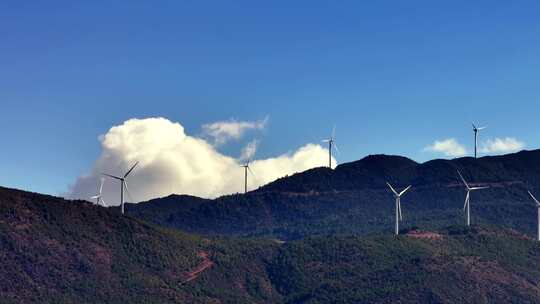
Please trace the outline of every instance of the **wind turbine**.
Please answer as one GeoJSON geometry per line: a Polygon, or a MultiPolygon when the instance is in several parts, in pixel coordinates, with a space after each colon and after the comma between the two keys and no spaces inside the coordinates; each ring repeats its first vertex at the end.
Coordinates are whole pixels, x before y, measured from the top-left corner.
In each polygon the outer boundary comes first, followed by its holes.
{"type": "Polygon", "coordinates": [[[537,240],[540,241],[540,203],[530,191],[528,191],[528,192],[532,199],[536,202],[536,206],[538,210],[538,231],[537,240]]]}
{"type": "Polygon", "coordinates": [[[249,165],[250,161],[248,160],[245,164],[240,167],[242,167],[244,168],[245,178],[245,184],[244,182],[245,188],[245,192],[243,193],[247,193],[247,189],[248,175],[248,170],[254,177],[254,175],[249,165]]]}
{"type": "Polygon", "coordinates": [[[477,152],[478,136],[478,132],[481,130],[483,130],[487,127],[476,127],[476,126],[473,122],[472,124],[473,129],[474,133],[475,147],[474,154],[475,152],[474,157],[477,158],[477,152]]]}
{"type": "Polygon", "coordinates": [[[116,179],[120,181],[121,181],[121,189],[120,193],[121,205],[121,213],[124,214],[124,189],[126,190],[127,194],[131,196],[129,193],[129,191],[126,179],[128,176],[134,169],[138,164],[139,163],[138,161],[121,177],[103,173],[103,175],[116,179]]]}
{"type": "Polygon", "coordinates": [[[334,148],[339,154],[339,149],[338,149],[336,144],[335,143],[335,127],[334,125],[332,132],[331,137],[327,139],[322,140],[322,142],[328,143],[329,147],[328,149],[329,153],[329,168],[332,168],[332,148],[334,148]]]}
{"type": "Polygon", "coordinates": [[[477,190],[486,189],[490,187],[470,187],[458,169],[457,171],[461,179],[466,187],[467,191],[465,202],[463,210],[466,211],[467,219],[467,226],[470,226],[470,193],[473,191],[477,190]]]}
{"type": "Polygon", "coordinates": [[[396,200],[395,203],[395,234],[398,235],[399,233],[399,221],[402,221],[402,216],[400,200],[401,196],[407,192],[411,187],[411,185],[406,188],[400,192],[398,193],[392,186],[388,181],[387,184],[388,186],[394,194],[396,200]]]}
{"type": "Polygon", "coordinates": [[[104,178],[101,178],[101,184],[100,182],[99,193],[96,195],[89,198],[92,199],[96,199],[96,205],[101,205],[105,207],[107,207],[107,205],[103,199],[102,196],[102,191],[104,182],[104,178]]]}

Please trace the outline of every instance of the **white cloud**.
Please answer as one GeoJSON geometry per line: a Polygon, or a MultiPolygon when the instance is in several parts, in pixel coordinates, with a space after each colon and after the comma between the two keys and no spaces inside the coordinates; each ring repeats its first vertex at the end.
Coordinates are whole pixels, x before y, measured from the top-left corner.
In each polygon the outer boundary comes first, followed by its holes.
{"type": "MultiPolygon", "coordinates": [[[[129,188],[135,201],[142,201],[175,193],[188,194],[204,197],[213,197],[243,191],[243,172],[238,159],[219,153],[215,147],[203,139],[187,135],[180,123],[175,123],[163,118],[150,118],[146,119],[132,119],[110,129],[106,134],[99,137],[103,151],[89,174],[79,177],[70,188],[67,197],[87,199],[95,193],[102,173],[121,174],[136,161],[141,162],[128,178],[129,188]]],[[[327,151],[319,145],[307,144],[296,151],[273,158],[252,161],[251,166],[255,176],[250,178],[248,186],[251,190],[285,175],[324,165],[327,160],[327,151]]],[[[111,205],[119,205],[119,184],[116,180],[107,179],[103,193],[104,200],[111,205]]],[[[256,144],[251,148],[246,148],[246,155],[255,151],[256,144]]]]}
{"type": "Polygon", "coordinates": [[[483,153],[507,153],[519,151],[525,147],[525,143],[518,140],[510,137],[502,138],[489,139],[483,143],[479,151],[483,153]]]}
{"type": "Polygon", "coordinates": [[[259,142],[258,140],[254,140],[250,142],[242,149],[240,158],[239,159],[239,160],[246,161],[250,160],[254,157],[258,147],[259,142]]]}
{"type": "Polygon", "coordinates": [[[249,130],[261,130],[265,129],[268,122],[268,117],[258,121],[237,121],[232,119],[228,121],[223,121],[206,124],[202,126],[203,135],[212,138],[214,145],[221,145],[231,140],[236,140],[240,139],[245,132],[249,130]]]}
{"type": "Polygon", "coordinates": [[[432,144],[424,148],[424,151],[436,152],[437,153],[442,153],[446,156],[451,157],[460,157],[466,155],[467,152],[464,146],[459,143],[456,139],[452,138],[446,139],[440,141],[436,141],[432,144]]]}

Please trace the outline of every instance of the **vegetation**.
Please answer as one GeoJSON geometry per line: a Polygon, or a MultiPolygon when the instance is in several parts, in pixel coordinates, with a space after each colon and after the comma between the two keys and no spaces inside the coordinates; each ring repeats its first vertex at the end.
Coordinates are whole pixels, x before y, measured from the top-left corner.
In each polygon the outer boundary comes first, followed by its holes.
{"type": "Polygon", "coordinates": [[[436,232],[417,231],[411,228],[402,230],[403,235],[395,236],[389,234],[314,236],[285,243],[274,239],[241,239],[226,237],[204,238],[150,225],[128,216],[120,217],[116,209],[109,210],[79,201],[72,202],[53,197],[0,188],[0,289],[3,303],[313,303],[540,303],[540,244],[529,237],[513,230],[495,228],[485,225],[468,228],[461,225],[449,226],[436,232]],[[209,267],[194,273],[204,261],[202,253],[208,254],[209,267]]]}
{"type": "Polygon", "coordinates": [[[465,158],[453,160],[435,160],[420,165],[406,158],[394,156],[371,156],[359,161],[340,165],[334,170],[318,168],[280,179],[248,194],[231,195],[209,200],[186,196],[172,196],[130,206],[129,213],[138,218],[160,225],[200,234],[258,237],[271,237],[287,240],[292,240],[319,235],[378,233],[392,231],[394,210],[392,194],[387,188],[385,181],[389,181],[399,188],[412,184],[414,188],[401,199],[404,218],[403,227],[417,226],[426,229],[437,229],[464,223],[463,204],[466,193],[455,171],[459,169],[472,184],[479,181],[487,183],[492,188],[472,193],[471,199],[472,222],[478,224],[495,224],[499,226],[518,230],[531,235],[535,233],[536,223],[536,210],[526,192],[529,188],[536,192],[540,192],[537,186],[540,173],[540,150],[479,159],[465,158]]]}

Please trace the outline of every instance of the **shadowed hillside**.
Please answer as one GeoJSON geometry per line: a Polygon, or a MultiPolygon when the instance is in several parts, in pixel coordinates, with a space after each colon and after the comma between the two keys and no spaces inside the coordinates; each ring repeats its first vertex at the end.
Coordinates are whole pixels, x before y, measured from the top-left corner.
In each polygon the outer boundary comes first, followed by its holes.
{"type": "Polygon", "coordinates": [[[260,192],[279,191],[308,192],[313,190],[318,191],[371,189],[386,187],[386,181],[399,185],[405,185],[422,186],[446,184],[457,182],[456,170],[461,170],[466,179],[473,181],[492,182],[527,181],[534,185],[540,183],[540,150],[534,150],[499,156],[489,156],[476,159],[468,157],[451,160],[434,160],[419,164],[407,158],[399,156],[373,155],[358,161],[339,165],[333,171],[326,168],[320,168],[314,169],[288,177],[279,179],[256,190],[260,192]]]}
{"type": "Polygon", "coordinates": [[[280,179],[247,194],[224,196],[211,201],[187,196],[171,196],[129,206],[130,214],[150,222],[191,232],[213,235],[269,236],[290,240],[316,235],[341,234],[364,234],[374,232],[391,232],[393,225],[393,197],[386,185],[387,180],[399,189],[410,184],[414,186],[402,199],[404,227],[418,226],[429,230],[464,223],[463,205],[465,192],[456,172],[459,168],[469,183],[485,185],[492,188],[473,193],[471,198],[472,216],[473,223],[499,225],[531,234],[535,233],[536,221],[536,211],[526,192],[528,188],[540,191],[540,149],[501,156],[447,160],[435,160],[420,164],[404,157],[379,155],[367,157],[355,162],[343,164],[332,170],[325,168],[317,168],[280,179]]]}
{"type": "MultiPolygon", "coordinates": [[[[205,277],[207,271],[214,267],[214,255],[219,255],[221,245],[205,239],[155,227],[129,217],[121,217],[116,212],[80,201],[68,201],[58,198],[4,188],[0,188],[0,277],[1,303],[216,303],[217,299],[231,303],[252,302],[249,292],[234,290],[232,281],[222,279],[227,277],[226,270],[214,279],[205,277]],[[208,265],[208,254],[213,261],[208,265]]],[[[244,265],[236,265],[230,275],[246,271],[246,267],[257,269],[247,260],[244,265]]],[[[257,297],[275,298],[273,291],[257,293],[257,297]]],[[[235,255],[231,254],[220,264],[235,263],[235,255]]],[[[257,252],[259,245],[253,244],[250,252],[257,252]]]]}
{"type": "Polygon", "coordinates": [[[389,235],[312,237],[285,243],[270,239],[200,238],[151,226],[129,217],[120,217],[117,212],[77,201],[68,201],[48,196],[0,188],[0,279],[1,303],[302,303],[540,303],[540,244],[515,231],[482,227],[465,228],[454,226],[437,231],[403,231],[399,237],[389,235]]]}

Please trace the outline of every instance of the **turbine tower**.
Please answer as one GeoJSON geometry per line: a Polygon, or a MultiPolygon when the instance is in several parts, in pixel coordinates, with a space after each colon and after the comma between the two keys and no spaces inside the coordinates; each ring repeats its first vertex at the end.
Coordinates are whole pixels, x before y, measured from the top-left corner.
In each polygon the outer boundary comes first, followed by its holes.
{"type": "Polygon", "coordinates": [[[101,177],[101,181],[98,194],[94,196],[90,197],[90,199],[96,199],[96,205],[102,205],[103,207],[107,207],[107,205],[103,199],[102,196],[102,192],[104,181],[103,177],[102,179],[101,177]]]}
{"type": "Polygon", "coordinates": [[[244,193],[247,193],[248,174],[248,170],[253,175],[254,175],[250,168],[250,164],[249,166],[250,161],[247,161],[244,165],[240,166],[243,167],[245,172],[244,171],[245,181],[244,183],[245,189],[244,193]]]}
{"type": "Polygon", "coordinates": [[[402,195],[404,195],[411,187],[411,185],[406,188],[400,192],[398,193],[392,186],[388,181],[387,184],[390,189],[394,194],[396,200],[395,203],[395,235],[399,235],[399,221],[402,221],[402,216],[400,200],[402,195]]]}
{"type": "Polygon", "coordinates": [[[131,196],[129,193],[128,185],[126,180],[128,176],[134,169],[138,164],[139,163],[138,161],[121,177],[103,173],[103,175],[119,180],[121,183],[120,199],[121,209],[121,213],[124,214],[124,189],[126,190],[127,194],[131,196]]]}
{"type": "Polygon", "coordinates": [[[537,240],[540,241],[540,203],[530,191],[528,191],[529,194],[536,204],[536,206],[538,210],[538,227],[537,240]]]}
{"type": "Polygon", "coordinates": [[[472,125],[474,133],[475,148],[474,151],[474,157],[477,158],[477,152],[478,136],[478,132],[481,130],[485,129],[487,127],[475,127],[477,126],[473,123],[472,125]]]}
{"type": "Polygon", "coordinates": [[[333,147],[339,154],[339,149],[338,149],[336,144],[335,143],[335,127],[334,125],[330,138],[322,140],[322,142],[328,143],[329,159],[329,168],[332,168],[332,151],[333,147]]]}
{"type": "Polygon", "coordinates": [[[463,177],[459,170],[458,169],[458,173],[466,188],[467,192],[465,200],[465,202],[463,210],[467,212],[466,213],[467,226],[470,226],[470,193],[473,191],[477,190],[486,189],[490,187],[470,187],[463,177]]]}

